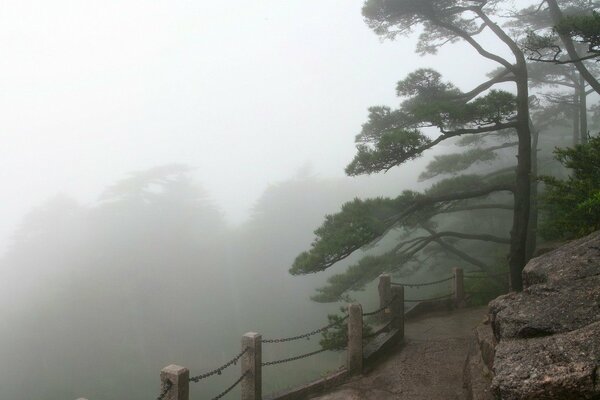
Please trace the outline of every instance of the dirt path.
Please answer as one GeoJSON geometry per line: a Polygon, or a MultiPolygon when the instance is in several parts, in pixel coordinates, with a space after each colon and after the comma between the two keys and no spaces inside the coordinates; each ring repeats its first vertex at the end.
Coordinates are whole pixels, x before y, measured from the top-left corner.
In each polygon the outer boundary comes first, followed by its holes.
{"type": "Polygon", "coordinates": [[[330,393],[311,398],[315,400],[389,400],[393,399],[428,400],[444,400],[465,399],[462,384],[463,367],[472,333],[472,329],[483,320],[488,307],[478,307],[434,314],[430,314],[426,317],[408,322],[405,328],[406,337],[403,345],[399,345],[391,351],[389,356],[377,363],[372,369],[342,385],[330,393]]]}

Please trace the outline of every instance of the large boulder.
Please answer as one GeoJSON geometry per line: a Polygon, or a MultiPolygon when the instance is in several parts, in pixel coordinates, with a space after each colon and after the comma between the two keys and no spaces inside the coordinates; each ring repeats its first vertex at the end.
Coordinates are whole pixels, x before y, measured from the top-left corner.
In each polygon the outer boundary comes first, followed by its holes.
{"type": "Polygon", "coordinates": [[[517,338],[527,338],[544,336],[575,330],[600,320],[600,275],[571,282],[567,282],[563,285],[555,284],[538,284],[529,287],[522,292],[509,294],[496,299],[490,303],[490,312],[492,316],[494,334],[497,340],[517,338]]]}
{"type": "Polygon", "coordinates": [[[524,269],[523,274],[524,287],[528,287],[535,284],[544,283],[561,286],[568,282],[572,282],[587,278],[591,276],[596,276],[600,275],[600,231],[597,231],[581,239],[570,242],[554,250],[535,258],[531,259],[524,269]]]}
{"type": "Polygon", "coordinates": [[[490,303],[490,318],[496,344],[493,365],[494,377],[492,387],[495,396],[500,399],[600,399],[600,231],[532,259],[524,269],[523,275],[525,291],[501,296],[490,303]]]}
{"type": "Polygon", "coordinates": [[[497,346],[494,365],[495,375],[491,389],[504,400],[589,399],[600,399],[600,389],[600,321],[583,328],[570,332],[540,338],[504,340],[497,346]]]}

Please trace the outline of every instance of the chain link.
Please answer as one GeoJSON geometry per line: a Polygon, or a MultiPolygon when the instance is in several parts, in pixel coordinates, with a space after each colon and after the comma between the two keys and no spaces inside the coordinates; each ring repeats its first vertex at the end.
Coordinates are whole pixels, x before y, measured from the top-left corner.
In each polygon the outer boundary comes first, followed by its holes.
{"type": "Polygon", "coordinates": [[[481,271],[482,275],[478,275],[468,274],[465,275],[465,278],[474,279],[481,279],[492,278],[497,277],[508,276],[508,272],[502,272],[491,274],[483,272],[482,273],[481,271]]]}
{"type": "Polygon", "coordinates": [[[309,357],[320,353],[329,350],[325,348],[321,349],[308,353],[284,359],[262,363],[261,366],[267,366],[279,364],[293,361],[309,357]]]}
{"type": "Polygon", "coordinates": [[[261,343],[278,343],[292,341],[301,339],[305,338],[308,339],[312,336],[325,331],[341,323],[347,319],[349,315],[345,315],[340,321],[336,321],[328,325],[306,333],[301,335],[290,337],[285,338],[267,339],[263,339],[261,343]]]}
{"type": "Polygon", "coordinates": [[[362,316],[370,316],[375,315],[383,311],[389,307],[397,298],[397,296],[394,296],[390,301],[383,306],[378,309],[371,312],[363,313],[362,312],[362,316]]]}
{"type": "Polygon", "coordinates": [[[410,287],[416,288],[421,287],[428,286],[432,285],[449,281],[454,279],[454,276],[450,276],[450,277],[443,279],[440,280],[423,283],[409,283],[391,282],[392,285],[410,287]]]}
{"type": "Polygon", "coordinates": [[[201,380],[209,377],[216,374],[221,376],[222,371],[232,365],[235,365],[240,358],[250,349],[247,347],[232,359],[225,364],[218,368],[203,374],[189,378],[189,381],[197,383],[201,380]]]}
{"type": "Polygon", "coordinates": [[[454,296],[454,293],[452,293],[446,295],[432,298],[424,299],[405,299],[404,302],[423,302],[439,300],[446,299],[451,297],[454,296]]]}
{"type": "Polygon", "coordinates": [[[163,400],[171,388],[172,386],[172,382],[169,380],[167,380],[162,383],[162,390],[160,394],[156,399],[157,400],[163,400]]]}
{"type": "Polygon", "coordinates": [[[251,370],[246,370],[232,385],[211,400],[216,400],[220,399],[228,393],[240,383],[250,371],[251,370]]]}

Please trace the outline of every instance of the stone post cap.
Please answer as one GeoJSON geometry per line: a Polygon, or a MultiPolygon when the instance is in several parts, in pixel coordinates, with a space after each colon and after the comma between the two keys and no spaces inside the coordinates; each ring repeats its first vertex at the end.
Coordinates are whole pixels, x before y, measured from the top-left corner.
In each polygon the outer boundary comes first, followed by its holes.
{"type": "Polygon", "coordinates": [[[187,371],[189,369],[178,365],[172,364],[165,367],[160,371],[167,374],[179,375],[182,373],[187,371]]]}

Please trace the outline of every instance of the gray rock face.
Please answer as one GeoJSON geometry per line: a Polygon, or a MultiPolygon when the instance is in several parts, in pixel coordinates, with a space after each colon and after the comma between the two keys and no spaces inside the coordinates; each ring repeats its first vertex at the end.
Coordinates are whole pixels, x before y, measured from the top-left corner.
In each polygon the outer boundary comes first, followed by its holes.
{"type": "Polygon", "coordinates": [[[497,347],[495,359],[496,375],[493,380],[492,389],[502,399],[540,399],[596,399],[600,398],[600,335],[600,321],[572,332],[558,334],[542,338],[505,340],[497,347]]]}
{"type": "Polygon", "coordinates": [[[492,370],[493,368],[494,357],[496,342],[489,324],[485,323],[477,326],[475,330],[475,339],[478,346],[481,357],[483,362],[488,369],[488,370],[492,370]]]}
{"type": "Polygon", "coordinates": [[[574,241],[530,261],[523,273],[526,289],[520,293],[512,293],[499,297],[490,303],[490,316],[494,337],[497,342],[493,367],[495,375],[492,386],[495,396],[500,399],[600,399],[600,231],[579,240],[574,241]]]}
{"type": "Polygon", "coordinates": [[[554,250],[544,254],[529,261],[523,272],[524,287],[528,287],[540,283],[547,283],[553,285],[562,285],[566,282],[579,280],[593,276],[600,276],[600,231],[597,231],[581,239],[573,241],[554,250]]]}
{"type": "Polygon", "coordinates": [[[581,279],[562,285],[539,284],[531,286],[519,293],[511,293],[496,299],[490,303],[490,310],[492,317],[494,334],[497,340],[516,338],[527,338],[544,336],[575,330],[600,320],[600,276],[592,276],[586,279],[581,279]]]}
{"type": "Polygon", "coordinates": [[[493,400],[493,396],[491,390],[491,384],[492,374],[490,370],[493,360],[493,343],[494,339],[489,324],[482,323],[475,328],[475,336],[470,344],[468,356],[464,368],[463,377],[467,400],[493,400]]]}

